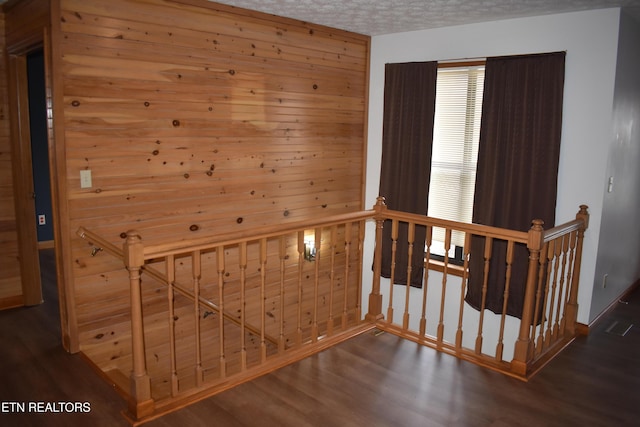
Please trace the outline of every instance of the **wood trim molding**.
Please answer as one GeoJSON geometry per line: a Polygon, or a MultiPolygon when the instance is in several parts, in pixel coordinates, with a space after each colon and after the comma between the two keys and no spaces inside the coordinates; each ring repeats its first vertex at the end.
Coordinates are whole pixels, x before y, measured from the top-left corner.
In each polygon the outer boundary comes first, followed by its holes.
{"type": "Polygon", "coordinates": [[[619,302],[626,299],[634,292],[640,287],[640,279],[638,279],[633,283],[629,287],[610,303],[610,305],[603,310],[596,318],[588,324],[576,323],[576,333],[581,335],[588,336],[591,329],[595,327],[602,319],[614,309],[619,302]]]}
{"type": "Polygon", "coordinates": [[[588,336],[590,332],[590,327],[589,325],[577,322],[575,330],[577,335],[582,336],[588,336]]]}
{"type": "Polygon", "coordinates": [[[33,193],[33,185],[31,169],[31,155],[29,121],[26,55],[10,55],[8,60],[9,108],[11,120],[11,143],[15,210],[17,221],[18,245],[21,262],[22,291],[25,305],[36,305],[42,303],[42,292],[40,282],[40,272],[38,260],[36,231],[33,226],[36,220],[33,193]]]}
{"type": "Polygon", "coordinates": [[[55,246],[55,242],[54,240],[51,240],[47,241],[39,241],[38,244],[38,249],[53,249],[55,246]]]}
{"type": "Polygon", "coordinates": [[[2,310],[19,307],[23,306],[24,304],[23,296],[22,295],[18,295],[16,296],[7,297],[3,298],[0,298],[0,310],[2,310]]]}
{"type": "Polygon", "coordinates": [[[63,347],[70,353],[76,353],[80,351],[78,324],[75,300],[75,293],[71,236],[72,232],[69,225],[69,215],[67,190],[66,149],[64,118],[63,82],[62,71],[62,55],[61,50],[62,38],[61,21],[62,21],[60,0],[50,0],[50,27],[44,29],[45,61],[45,70],[47,86],[47,102],[48,114],[53,119],[49,121],[49,153],[51,173],[54,237],[56,244],[56,263],[61,320],[62,342],[63,347]]]}
{"type": "MultiPolygon", "coordinates": [[[[453,276],[463,277],[464,271],[463,266],[458,265],[449,263],[447,273],[453,276]]],[[[436,260],[430,259],[428,262],[429,270],[436,271],[442,273],[444,272],[444,262],[436,260]]]]}
{"type": "Polygon", "coordinates": [[[442,62],[438,62],[438,68],[460,68],[465,67],[484,66],[487,62],[484,60],[461,60],[463,61],[442,62]]]}

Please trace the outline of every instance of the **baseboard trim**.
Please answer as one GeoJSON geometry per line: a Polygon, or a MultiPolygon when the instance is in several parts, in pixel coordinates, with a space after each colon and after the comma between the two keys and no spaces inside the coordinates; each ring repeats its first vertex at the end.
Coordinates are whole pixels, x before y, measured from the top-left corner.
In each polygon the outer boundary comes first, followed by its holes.
{"type": "Polygon", "coordinates": [[[586,324],[580,323],[578,322],[575,329],[576,335],[583,336],[588,336],[590,332],[590,326],[586,324]]]}
{"type": "Polygon", "coordinates": [[[39,241],[38,244],[38,249],[53,249],[55,246],[55,244],[53,240],[48,240],[50,241],[39,241]]]}
{"type": "Polygon", "coordinates": [[[608,306],[591,322],[588,325],[580,323],[576,324],[576,333],[585,336],[589,335],[591,329],[595,327],[602,319],[614,309],[619,302],[628,299],[628,297],[640,287],[640,279],[638,279],[624,291],[620,295],[620,296],[614,299],[609,306],[608,306]]]}
{"type": "Polygon", "coordinates": [[[15,296],[0,298],[0,310],[2,310],[19,307],[24,306],[24,299],[22,295],[17,295],[15,296]]]}

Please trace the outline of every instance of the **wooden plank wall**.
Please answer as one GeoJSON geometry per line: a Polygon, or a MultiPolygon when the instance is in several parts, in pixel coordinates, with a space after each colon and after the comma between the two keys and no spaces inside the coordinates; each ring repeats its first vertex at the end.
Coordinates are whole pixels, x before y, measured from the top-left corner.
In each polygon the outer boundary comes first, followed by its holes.
{"type": "MultiPolygon", "coordinates": [[[[59,26],[55,19],[53,31],[60,31],[60,55],[53,63],[62,86],[57,102],[63,102],[63,118],[56,117],[54,126],[64,127],[65,164],[68,217],[63,218],[71,232],[84,225],[120,247],[125,231],[136,228],[147,244],[248,230],[267,224],[281,224],[362,209],[369,37],[201,1],[123,0],[62,0],[59,26]],[[81,188],[80,171],[91,171],[92,187],[81,188]]],[[[107,361],[122,353],[116,343],[128,329],[128,291],[121,265],[105,252],[92,257],[87,243],[74,236],[65,236],[72,250],[74,270],[66,276],[74,292],[81,349],[95,349],[107,361]]]]}
{"type": "Polygon", "coordinates": [[[0,255],[0,309],[23,304],[20,268],[18,253],[18,239],[13,188],[13,176],[12,157],[10,139],[10,129],[7,86],[8,75],[6,59],[5,14],[0,13],[0,51],[1,56],[0,63],[0,255]]]}

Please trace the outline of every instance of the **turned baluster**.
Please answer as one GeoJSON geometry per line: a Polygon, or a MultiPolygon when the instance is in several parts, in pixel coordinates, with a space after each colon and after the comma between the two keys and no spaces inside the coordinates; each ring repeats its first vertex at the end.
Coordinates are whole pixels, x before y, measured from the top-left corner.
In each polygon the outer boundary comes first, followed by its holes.
{"type": "Polygon", "coordinates": [[[349,281],[350,268],[349,268],[351,252],[352,240],[352,223],[349,222],[345,224],[345,267],[344,271],[343,302],[343,307],[341,321],[341,327],[343,330],[347,328],[348,314],[348,301],[349,281]]]}
{"type": "Polygon", "coordinates": [[[449,254],[451,243],[451,229],[447,228],[445,231],[444,254],[444,262],[442,275],[441,298],[439,321],[437,328],[437,343],[439,347],[442,345],[444,338],[444,317],[446,298],[446,291],[448,278],[449,254]]]}
{"type": "Polygon", "coordinates": [[[463,252],[463,273],[461,283],[461,289],[460,296],[458,326],[456,334],[456,339],[455,346],[457,351],[462,350],[463,326],[463,317],[465,305],[465,296],[468,283],[468,277],[470,252],[472,233],[466,233],[463,252]]]}
{"type": "Polygon", "coordinates": [[[569,270],[567,269],[568,263],[568,254],[570,242],[573,238],[574,232],[569,233],[571,234],[562,237],[562,264],[562,270],[560,278],[560,283],[558,293],[558,299],[556,307],[555,323],[553,329],[553,334],[556,339],[565,332],[560,329],[560,324],[563,319],[564,313],[563,307],[566,303],[566,299],[563,299],[563,293],[565,293],[565,287],[568,287],[566,279],[569,270]]]}
{"type": "Polygon", "coordinates": [[[503,356],[504,344],[503,340],[504,334],[506,316],[509,297],[512,272],[512,268],[514,253],[514,242],[510,239],[507,243],[507,248],[506,261],[507,265],[505,277],[505,287],[503,295],[503,305],[500,324],[500,329],[497,346],[496,347],[496,360],[501,361],[503,356]]]}
{"type": "Polygon", "coordinates": [[[154,410],[154,402],[151,396],[151,384],[146,365],[141,285],[141,270],[144,264],[144,248],[141,238],[137,232],[129,231],[123,248],[124,262],[129,274],[130,288],[131,320],[132,358],[133,367],[130,379],[130,392],[129,409],[137,419],[152,414],[154,410]]]}
{"type": "MultiPolygon", "coordinates": [[[[218,281],[218,297],[219,327],[219,351],[220,355],[219,358],[220,378],[226,378],[226,358],[224,348],[225,350],[224,313],[224,289],[225,285],[224,281],[225,267],[225,260],[224,247],[220,246],[216,248],[216,257],[218,281]]],[[[244,308],[242,308],[242,313],[244,313],[244,308]]]]}
{"type": "Polygon", "coordinates": [[[486,299],[488,290],[489,274],[493,242],[493,238],[489,237],[485,237],[484,254],[484,266],[482,291],[480,313],[479,312],[478,330],[475,345],[475,354],[481,354],[482,351],[483,337],[484,312],[486,304],[486,299]]]}
{"type": "Polygon", "coordinates": [[[285,350],[285,342],[286,344],[284,328],[285,322],[284,323],[285,315],[285,262],[287,257],[286,250],[286,241],[284,236],[280,236],[279,241],[279,249],[280,271],[280,332],[278,342],[278,349],[279,353],[283,353],[285,350]]]}
{"type": "Polygon", "coordinates": [[[175,331],[175,324],[176,320],[174,302],[175,304],[175,292],[174,288],[175,282],[175,260],[173,255],[168,255],[166,258],[166,272],[168,287],[169,322],[170,340],[170,355],[171,377],[171,392],[172,396],[177,395],[179,390],[178,383],[176,354],[175,331]]]}
{"type": "Polygon", "coordinates": [[[314,280],[314,306],[311,333],[312,342],[317,342],[319,335],[318,323],[319,301],[320,272],[321,244],[321,229],[316,227],[314,237],[315,256],[314,261],[315,261],[314,280]]]}
{"type": "Polygon", "coordinates": [[[335,258],[337,235],[337,227],[335,224],[331,229],[329,246],[330,250],[330,273],[329,288],[330,286],[329,295],[329,310],[327,326],[327,335],[329,336],[333,335],[334,321],[333,309],[334,303],[335,270],[335,258]]]}
{"type": "Polygon", "coordinates": [[[530,334],[534,308],[534,304],[538,271],[538,265],[541,251],[543,247],[543,221],[539,220],[534,220],[531,228],[528,233],[529,262],[523,309],[518,338],[515,345],[514,352],[514,357],[511,363],[511,370],[516,374],[523,376],[527,374],[528,364],[531,354],[531,336],[530,334]]]}
{"type": "Polygon", "coordinates": [[[414,246],[415,234],[415,225],[412,221],[408,225],[408,251],[407,270],[406,274],[407,280],[405,292],[405,301],[403,319],[403,329],[406,331],[409,327],[409,307],[412,270],[412,263],[414,246]]]}
{"type": "Polygon", "coordinates": [[[566,310],[566,325],[565,323],[566,332],[570,336],[575,335],[575,331],[578,307],[577,298],[579,283],[579,274],[581,267],[584,233],[588,227],[589,219],[588,207],[585,205],[581,205],[579,211],[575,218],[583,221],[583,225],[579,228],[577,237],[575,258],[571,283],[571,289],[569,299],[566,310]]]}
{"type": "Polygon", "coordinates": [[[267,238],[260,239],[260,271],[261,283],[260,287],[261,321],[260,342],[261,356],[261,360],[263,363],[266,361],[267,349],[265,336],[266,332],[266,274],[267,252],[267,238]]]}
{"type": "Polygon", "coordinates": [[[574,259],[578,233],[579,232],[575,231],[571,233],[568,245],[568,268],[566,278],[566,283],[564,301],[563,310],[561,314],[560,330],[563,335],[567,332],[566,326],[567,320],[567,310],[569,302],[573,272],[574,259]]]}
{"type": "Polygon", "coordinates": [[[380,293],[380,289],[382,261],[382,232],[384,221],[383,213],[386,209],[383,197],[378,197],[376,205],[373,207],[376,213],[375,218],[376,224],[374,258],[374,269],[372,288],[369,297],[368,308],[368,312],[365,318],[369,321],[375,321],[382,318],[382,296],[380,293]]]}
{"type": "Polygon", "coordinates": [[[239,258],[240,280],[240,328],[241,350],[241,369],[242,371],[246,370],[247,366],[246,332],[246,280],[247,258],[247,243],[243,241],[239,246],[239,258]]]}
{"type": "Polygon", "coordinates": [[[562,247],[562,238],[561,238],[549,243],[548,267],[549,269],[553,268],[554,274],[550,289],[548,288],[548,293],[545,299],[549,298],[549,305],[545,304],[543,313],[548,313],[549,317],[547,321],[547,330],[545,335],[544,346],[548,348],[551,344],[553,336],[553,318],[552,318],[556,295],[558,289],[559,283],[562,279],[560,272],[560,254],[562,247]]]}
{"type": "Polygon", "coordinates": [[[421,337],[425,336],[426,332],[426,312],[428,292],[429,270],[429,263],[431,255],[432,235],[433,226],[426,226],[426,247],[424,263],[424,276],[422,293],[422,297],[421,316],[419,324],[419,333],[421,337]]]}
{"type": "Polygon", "coordinates": [[[392,226],[391,237],[392,242],[391,253],[390,278],[389,281],[389,300],[387,312],[387,319],[386,319],[389,324],[393,323],[394,312],[393,303],[393,296],[395,277],[396,260],[397,248],[397,244],[399,224],[398,220],[394,219],[393,218],[391,228],[392,226]]]}
{"type": "Polygon", "coordinates": [[[302,287],[305,258],[305,250],[304,231],[299,231],[297,240],[298,260],[298,288],[297,311],[296,347],[302,345],[303,332],[302,331],[302,287]]]}
{"type": "Polygon", "coordinates": [[[546,321],[546,302],[549,290],[549,286],[551,279],[552,256],[554,244],[551,242],[549,243],[544,243],[539,257],[538,282],[536,290],[535,305],[533,314],[531,342],[534,353],[541,353],[544,347],[544,334],[545,330],[544,326],[546,321]],[[538,339],[535,338],[535,327],[539,324],[538,339]]]}
{"type": "Polygon", "coordinates": [[[194,326],[195,340],[195,355],[196,359],[195,368],[195,373],[196,385],[200,386],[204,379],[204,372],[202,366],[201,337],[200,329],[201,330],[200,306],[199,302],[200,294],[201,262],[200,251],[194,251],[192,254],[192,278],[194,298],[194,312],[195,322],[194,326]]]}
{"type": "MultiPolygon", "coordinates": [[[[357,262],[357,277],[356,281],[357,293],[355,314],[355,318],[359,323],[362,318],[362,312],[363,288],[362,284],[363,276],[363,262],[357,262]]],[[[365,223],[365,221],[361,221],[358,225],[358,230],[357,251],[355,259],[362,259],[364,255],[365,223]]],[[[378,284],[378,291],[379,289],[379,284],[380,276],[374,274],[373,282],[375,283],[377,276],[378,284]]],[[[382,304],[380,299],[379,306],[379,312],[381,313],[382,304]]],[[[369,300],[371,304],[371,297],[369,300]]]]}

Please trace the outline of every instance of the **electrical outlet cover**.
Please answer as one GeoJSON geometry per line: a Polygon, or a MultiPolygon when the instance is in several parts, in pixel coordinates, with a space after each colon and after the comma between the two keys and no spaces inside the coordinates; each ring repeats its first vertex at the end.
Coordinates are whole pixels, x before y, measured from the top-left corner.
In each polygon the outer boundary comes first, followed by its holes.
{"type": "Polygon", "coordinates": [[[88,170],[81,170],[80,173],[80,187],[83,188],[91,188],[92,186],[92,181],[91,170],[87,169],[88,170]]]}

